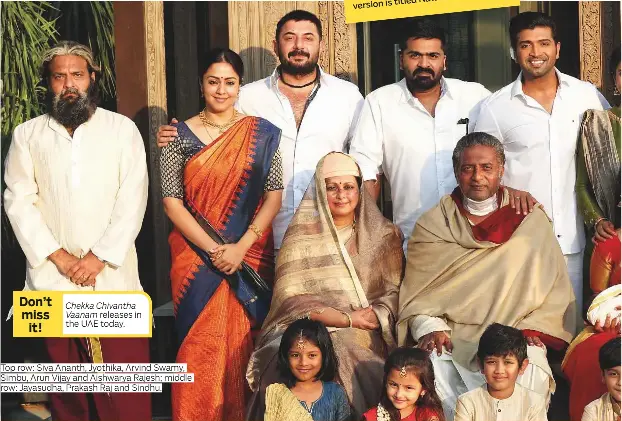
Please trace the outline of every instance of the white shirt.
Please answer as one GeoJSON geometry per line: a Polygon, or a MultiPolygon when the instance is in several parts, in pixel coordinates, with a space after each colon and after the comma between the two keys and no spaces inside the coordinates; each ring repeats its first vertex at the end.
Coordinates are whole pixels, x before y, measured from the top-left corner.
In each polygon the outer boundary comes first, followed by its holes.
{"type": "Polygon", "coordinates": [[[4,206],[18,241],[27,259],[25,290],[93,290],[93,287],[80,287],[61,274],[47,257],[60,248],[79,258],[91,251],[101,259],[108,262],[96,279],[95,290],[116,290],[141,291],[134,242],[141,227],[146,207],[148,182],[145,150],[141,136],[133,121],[119,114],[98,107],[91,119],[77,128],[72,138],[63,126],[46,114],[23,123],[15,129],[5,164],[5,179],[4,206]]]}
{"type": "Polygon", "coordinates": [[[560,82],[550,115],[538,102],[523,93],[521,80],[522,74],[511,84],[499,90],[483,103],[474,130],[486,132],[496,136],[503,144],[506,157],[504,184],[510,187],[530,192],[543,206],[548,215],[553,221],[553,228],[564,254],[580,253],[585,243],[582,219],[578,213],[575,190],[576,168],[575,154],[579,130],[583,114],[587,110],[609,108],[609,104],[593,85],[556,71],[560,82]]]}
{"type": "Polygon", "coordinates": [[[516,382],[513,393],[509,398],[501,400],[493,398],[488,392],[486,384],[462,395],[458,399],[454,421],[547,421],[547,416],[545,398],[539,394],[523,387],[516,382]]]}
{"type": "Polygon", "coordinates": [[[241,88],[237,109],[246,114],[265,118],[282,130],[280,147],[283,163],[283,180],[284,188],[281,208],[272,224],[276,249],[280,248],[285,232],[315,173],[317,164],[322,157],[333,151],[346,151],[363,102],[363,98],[356,85],[320,71],[320,87],[315,96],[308,106],[298,130],[294,114],[288,98],[278,89],[278,73],[276,69],[270,77],[246,85],[241,88]]]}
{"type": "Polygon", "coordinates": [[[438,203],[443,196],[452,192],[457,185],[452,164],[452,154],[458,140],[466,134],[467,124],[457,122],[465,118],[473,119],[475,106],[491,93],[480,84],[453,79],[441,78],[441,96],[435,108],[435,117],[431,116],[422,104],[408,90],[405,79],[372,92],[366,98],[351,146],[350,153],[359,163],[365,180],[375,180],[377,174],[384,173],[390,183],[393,206],[393,221],[402,231],[406,245],[419,216],[438,203]]]}
{"type": "Polygon", "coordinates": [[[617,419],[609,393],[605,393],[604,395],[588,404],[584,409],[582,416],[581,421],[613,421],[617,419]]]}

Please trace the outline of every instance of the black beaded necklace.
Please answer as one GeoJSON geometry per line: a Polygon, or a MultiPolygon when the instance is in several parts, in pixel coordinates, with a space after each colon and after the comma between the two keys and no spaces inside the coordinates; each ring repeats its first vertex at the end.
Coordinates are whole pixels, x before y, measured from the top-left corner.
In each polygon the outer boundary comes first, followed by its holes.
{"type": "Polygon", "coordinates": [[[320,72],[319,67],[316,67],[316,78],[312,81],[302,85],[295,85],[288,83],[283,79],[282,72],[281,68],[279,67],[278,71],[279,73],[279,77],[282,83],[287,86],[292,88],[296,88],[297,89],[307,87],[317,82],[320,76],[320,72]]]}

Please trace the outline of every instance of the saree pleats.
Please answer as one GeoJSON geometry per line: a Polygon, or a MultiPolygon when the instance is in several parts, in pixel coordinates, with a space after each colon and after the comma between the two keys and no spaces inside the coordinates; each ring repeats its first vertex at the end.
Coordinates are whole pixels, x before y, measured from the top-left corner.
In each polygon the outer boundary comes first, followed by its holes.
{"type": "Polygon", "coordinates": [[[222,282],[191,329],[178,354],[176,362],[186,362],[188,371],[194,373],[194,383],[176,383],[172,384],[173,402],[173,420],[243,420],[248,389],[244,376],[246,365],[252,351],[252,344],[249,321],[242,307],[226,282],[222,282]]]}

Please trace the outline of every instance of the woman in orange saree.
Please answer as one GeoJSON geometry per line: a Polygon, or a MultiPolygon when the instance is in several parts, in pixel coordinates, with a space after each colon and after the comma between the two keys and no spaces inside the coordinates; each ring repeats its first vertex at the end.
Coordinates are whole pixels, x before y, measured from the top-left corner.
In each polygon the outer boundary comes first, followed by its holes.
{"type": "Polygon", "coordinates": [[[194,383],[177,383],[172,386],[173,420],[239,421],[243,419],[248,388],[243,377],[252,350],[251,327],[260,326],[268,311],[270,296],[244,274],[254,271],[270,284],[274,269],[274,255],[270,224],[281,205],[282,171],[279,149],[280,130],[265,119],[239,115],[233,107],[238,94],[243,68],[241,58],[231,50],[219,49],[209,53],[202,79],[202,88],[206,106],[199,115],[177,125],[179,136],[162,150],[161,163],[164,209],[175,227],[169,238],[172,260],[171,281],[177,332],[181,341],[176,362],[187,364],[188,371],[194,374],[194,383]]]}

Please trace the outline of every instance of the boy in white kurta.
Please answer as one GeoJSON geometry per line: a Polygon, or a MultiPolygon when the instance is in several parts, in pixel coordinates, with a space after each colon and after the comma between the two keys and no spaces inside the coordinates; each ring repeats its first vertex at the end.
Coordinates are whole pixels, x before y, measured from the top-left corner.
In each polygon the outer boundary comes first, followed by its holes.
{"type": "Polygon", "coordinates": [[[541,395],[523,387],[516,382],[518,375],[523,374],[529,363],[527,356],[527,342],[521,330],[495,323],[487,328],[481,337],[478,348],[477,355],[481,368],[482,373],[486,379],[486,384],[462,395],[458,398],[454,421],[547,421],[545,398],[541,395]]]}
{"type": "MultiPolygon", "coordinates": [[[[42,77],[47,86],[48,113],[23,123],[15,129],[5,165],[5,179],[4,206],[14,232],[27,260],[25,290],[98,291],[142,291],[134,242],[142,225],[147,199],[147,176],[146,157],[142,138],[135,124],[126,117],[97,107],[97,79],[99,70],[88,47],[69,41],[62,41],[43,56],[42,77]]],[[[149,394],[126,393],[96,394],[67,393],[50,395],[52,418],[66,421],[96,419],[115,421],[119,419],[151,420],[149,394]]],[[[46,338],[46,350],[52,363],[141,363],[150,362],[147,338],[46,338]]]]}
{"type": "Polygon", "coordinates": [[[619,336],[610,340],[603,345],[599,351],[599,363],[602,371],[603,381],[607,387],[608,392],[603,395],[586,406],[582,416],[581,421],[620,421],[621,417],[620,413],[621,395],[621,340],[619,336]]]}

